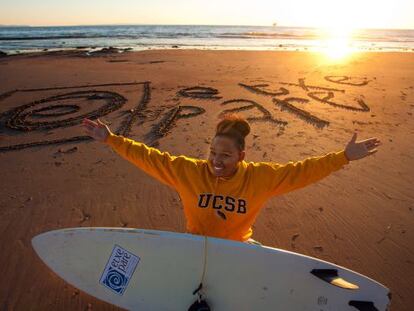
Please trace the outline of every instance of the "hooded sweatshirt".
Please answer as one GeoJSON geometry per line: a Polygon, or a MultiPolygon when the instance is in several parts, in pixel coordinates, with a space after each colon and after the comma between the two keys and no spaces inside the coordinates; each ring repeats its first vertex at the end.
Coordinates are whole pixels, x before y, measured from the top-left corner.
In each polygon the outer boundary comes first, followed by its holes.
{"type": "Polygon", "coordinates": [[[270,197],[283,194],[304,187],[325,177],[349,163],[344,150],[330,153],[323,156],[308,158],[302,161],[281,164],[273,162],[253,162],[239,161],[236,172],[231,177],[216,177],[213,173],[211,162],[207,160],[192,158],[183,155],[175,156],[139,142],[120,136],[111,133],[105,141],[113,150],[151,176],[176,190],[181,199],[186,220],[186,228],[188,233],[241,241],[246,241],[251,237],[253,232],[251,227],[264,204],[270,197]]]}

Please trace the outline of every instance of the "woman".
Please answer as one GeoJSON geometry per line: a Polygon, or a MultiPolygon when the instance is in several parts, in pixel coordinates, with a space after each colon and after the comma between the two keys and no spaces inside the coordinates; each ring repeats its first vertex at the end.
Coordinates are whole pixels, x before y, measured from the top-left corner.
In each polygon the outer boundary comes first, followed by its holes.
{"type": "Polygon", "coordinates": [[[270,197],[286,193],[313,183],[340,169],[351,161],[360,159],[375,153],[381,141],[373,137],[356,143],[356,132],[344,150],[329,153],[323,156],[309,158],[303,161],[282,164],[271,162],[245,162],[245,137],[250,133],[250,127],[247,121],[237,116],[227,116],[217,124],[215,135],[210,147],[210,154],[208,160],[197,159],[184,156],[172,156],[167,152],[163,152],[127,138],[113,134],[108,127],[98,119],[96,122],[84,118],[83,126],[87,134],[96,140],[107,144],[122,156],[153,177],[175,189],[181,197],[187,222],[187,231],[190,233],[254,243],[251,227],[263,205],[270,197]]]}

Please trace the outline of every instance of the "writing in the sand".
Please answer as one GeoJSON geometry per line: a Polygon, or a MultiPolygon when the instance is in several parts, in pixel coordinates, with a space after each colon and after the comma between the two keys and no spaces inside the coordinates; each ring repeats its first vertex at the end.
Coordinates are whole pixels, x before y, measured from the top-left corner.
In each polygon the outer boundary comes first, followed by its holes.
{"type": "MultiPolygon", "coordinates": [[[[268,90],[269,84],[262,84],[250,85],[239,83],[240,86],[255,94],[267,96],[271,97],[274,104],[279,107],[282,111],[286,111],[318,128],[322,128],[329,125],[329,121],[320,118],[303,109],[296,106],[297,103],[303,104],[307,104],[310,100],[306,98],[290,96],[291,97],[280,98],[280,96],[286,96],[290,94],[289,90],[281,86],[278,90],[268,90]]],[[[354,103],[357,105],[350,105],[333,101],[336,94],[345,94],[346,90],[307,84],[304,78],[299,78],[298,83],[278,82],[279,84],[292,87],[298,87],[305,91],[307,96],[311,99],[338,108],[359,112],[367,112],[371,110],[365,102],[362,95],[358,98],[354,98],[354,103]]],[[[342,76],[329,76],[324,78],[331,83],[346,84],[353,86],[361,86],[366,85],[369,81],[365,79],[361,82],[361,81],[354,82],[350,77],[342,76]]],[[[279,124],[287,124],[287,122],[279,119],[279,124]]],[[[239,107],[238,110],[245,110],[244,107],[239,107]]],[[[259,107],[261,105],[255,104],[259,107]]],[[[235,111],[237,108],[231,110],[235,111]]]]}
{"type": "MultiPolygon", "coordinates": [[[[3,125],[13,130],[26,132],[38,130],[45,130],[50,131],[58,128],[72,126],[80,124],[83,118],[96,118],[105,116],[125,106],[127,102],[127,98],[113,91],[95,90],[79,90],[85,88],[114,86],[118,87],[142,86],[142,98],[133,109],[121,111],[126,116],[115,133],[127,137],[136,123],[143,124],[153,112],[148,108],[151,98],[150,80],[144,82],[112,83],[102,84],[53,87],[34,89],[22,89],[10,91],[0,94],[0,102],[18,92],[38,92],[67,89],[79,89],[72,92],[48,97],[25,104],[0,113],[0,118],[7,116],[3,125]],[[78,104],[64,105],[60,101],[77,100],[81,99],[88,103],[96,106],[95,110],[78,113],[82,109],[78,104]]],[[[329,126],[330,122],[304,109],[313,100],[336,108],[365,113],[370,111],[370,107],[365,101],[363,95],[355,96],[350,94],[344,89],[309,84],[304,78],[300,78],[295,82],[275,82],[280,85],[278,89],[272,89],[270,85],[266,83],[249,85],[239,82],[239,86],[254,94],[271,97],[274,105],[280,109],[320,129],[329,126]],[[301,97],[293,96],[288,88],[292,87],[306,92],[301,97]],[[352,104],[348,103],[351,95],[352,104]]],[[[151,146],[156,146],[160,138],[167,136],[180,120],[198,117],[207,111],[203,107],[177,104],[159,110],[154,120],[161,116],[145,138],[151,146]]],[[[223,101],[219,105],[227,109],[221,109],[218,115],[221,116],[225,114],[251,111],[251,116],[246,119],[250,122],[266,122],[279,128],[277,136],[281,135],[288,121],[278,118],[265,106],[251,99],[236,98],[223,101]]],[[[219,100],[223,98],[215,88],[204,86],[195,86],[179,90],[174,99],[180,102],[180,98],[202,101],[219,100]]],[[[4,146],[0,146],[0,152],[10,151],[40,146],[91,140],[90,136],[75,136],[73,137],[4,146]]],[[[331,83],[356,87],[363,87],[372,81],[365,78],[342,76],[325,76],[325,80],[331,83]]],[[[225,205],[221,204],[220,197],[214,198],[205,197],[212,202],[216,202],[216,206],[231,209],[233,204],[231,199],[224,199],[225,205]]]]}
{"type": "Polygon", "coordinates": [[[111,263],[111,266],[120,270],[126,273],[127,268],[129,260],[131,257],[131,255],[119,248],[118,248],[115,253],[113,259],[111,263]]]}
{"type": "Polygon", "coordinates": [[[206,208],[210,207],[214,209],[219,210],[223,209],[230,212],[234,212],[238,213],[245,214],[247,210],[247,204],[246,200],[242,199],[237,199],[230,196],[217,195],[209,193],[202,193],[204,194],[199,194],[198,207],[202,208],[206,208]]]}
{"type": "MultiPolygon", "coordinates": [[[[332,100],[335,96],[335,95],[340,93],[344,94],[347,92],[343,89],[340,89],[310,85],[306,83],[304,78],[300,78],[297,83],[278,82],[279,84],[291,86],[298,87],[307,92],[307,96],[314,100],[330,105],[337,108],[348,109],[348,110],[364,112],[370,111],[370,109],[363,99],[362,97],[358,98],[354,98],[354,101],[357,105],[357,107],[346,104],[339,103],[332,100]]],[[[348,77],[344,77],[339,80],[332,80],[330,75],[329,77],[325,77],[326,80],[333,83],[348,84],[354,86],[359,86],[366,85],[369,81],[364,81],[360,83],[342,82],[343,81],[350,78],[348,77]]]]}

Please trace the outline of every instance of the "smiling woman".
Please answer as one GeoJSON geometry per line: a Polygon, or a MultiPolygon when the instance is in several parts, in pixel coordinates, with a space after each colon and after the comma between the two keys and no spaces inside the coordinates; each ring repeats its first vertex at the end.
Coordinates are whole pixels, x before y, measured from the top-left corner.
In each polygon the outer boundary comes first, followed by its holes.
{"type": "Polygon", "coordinates": [[[360,159],[375,153],[380,141],[374,137],[360,142],[356,142],[356,132],[346,148],[317,157],[311,157],[301,161],[282,164],[275,162],[245,162],[245,137],[250,133],[250,127],[246,120],[235,116],[226,115],[219,123],[211,147],[211,153],[208,160],[192,158],[183,155],[175,156],[130,139],[113,134],[105,124],[85,119],[83,125],[86,133],[95,139],[105,143],[126,159],[148,174],[177,191],[182,201],[187,223],[187,232],[195,234],[248,242],[253,233],[252,226],[264,204],[270,197],[290,192],[316,182],[347,165],[350,161],[360,159]]]}

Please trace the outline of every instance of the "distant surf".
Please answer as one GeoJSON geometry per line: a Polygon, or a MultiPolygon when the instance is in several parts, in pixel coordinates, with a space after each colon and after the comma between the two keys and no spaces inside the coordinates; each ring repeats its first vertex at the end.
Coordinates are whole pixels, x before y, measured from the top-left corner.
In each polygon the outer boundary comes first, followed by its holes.
{"type": "MultiPolygon", "coordinates": [[[[273,26],[220,26],[174,25],[112,25],[110,26],[72,26],[50,27],[0,27],[0,50],[10,54],[48,50],[82,48],[100,48],[107,47],[130,48],[134,50],[157,49],[171,48],[173,46],[182,48],[248,50],[317,50],[325,38],[320,29],[314,28],[273,26]]],[[[378,29],[363,29],[354,31],[350,38],[350,46],[356,50],[369,51],[397,51],[414,52],[414,30],[378,29]]]]}

